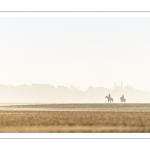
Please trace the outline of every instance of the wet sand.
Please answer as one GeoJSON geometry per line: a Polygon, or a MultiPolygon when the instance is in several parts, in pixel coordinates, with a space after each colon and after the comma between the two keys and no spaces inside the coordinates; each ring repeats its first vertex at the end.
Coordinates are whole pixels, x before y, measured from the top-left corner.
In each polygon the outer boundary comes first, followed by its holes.
{"type": "Polygon", "coordinates": [[[110,103],[108,104],[36,104],[28,105],[30,104],[21,105],[21,104],[16,105],[12,105],[6,104],[8,105],[3,104],[3,106],[0,106],[0,111],[90,111],[107,112],[150,112],[150,104],[130,103],[131,104],[121,103],[116,104],[112,103],[110,105],[110,103]]]}

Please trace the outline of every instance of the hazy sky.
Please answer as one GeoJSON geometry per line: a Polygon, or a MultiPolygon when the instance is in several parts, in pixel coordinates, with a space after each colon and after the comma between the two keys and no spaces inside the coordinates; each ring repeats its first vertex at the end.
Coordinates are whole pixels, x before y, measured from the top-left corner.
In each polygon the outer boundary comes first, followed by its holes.
{"type": "Polygon", "coordinates": [[[43,83],[50,84],[55,86],[62,85],[69,87],[73,84],[80,87],[80,89],[85,89],[89,86],[96,86],[113,87],[115,82],[119,85],[122,81],[124,85],[129,85],[141,89],[150,89],[150,18],[0,18],[0,84],[11,84],[15,85],[22,84],[43,83]]]}

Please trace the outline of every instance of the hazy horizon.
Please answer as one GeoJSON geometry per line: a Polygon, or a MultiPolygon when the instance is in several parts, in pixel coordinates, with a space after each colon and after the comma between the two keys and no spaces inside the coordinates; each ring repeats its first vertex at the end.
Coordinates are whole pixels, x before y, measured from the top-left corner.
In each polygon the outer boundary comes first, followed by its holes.
{"type": "Polygon", "coordinates": [[[117,18],[113,17],[111,18],[99,17],[95,18],[91,17],[87,18],[42,18],[38,17],[32,18],[4,18],[0,18],[0,68],[1,72],[0,77],[0,83],[6,85],[20,85],[24,84],[31,85],[32,83],[41,84],[50,84],[54,86],[61,85],[68,87],[72,85],[79,88],[84,91],[89,87],[87,86],[100,87],[113,88],[115,82],[118,84],[123,83],[124,87],[128,85],[141,90],[146,91],[150,90],[150,78],[149,80],[150,72],[149,67],[150,61],[149,57],[150,53],[150,44],[149,40],[150,32],[150,18],[137,17],[133,18],[117,18]]]}
{"type": "Polygon", "coordinates": [[[52,86],[54,85],[46,84],[33,84],[29,86],[24,84],[15,86],[11,85],[4,85],[0,84],[0,103],[52,103],[106,103],[108,102],[106,98],[104,98],[110,94],[113,99],[114,104],[115,103],[120,103],[120,98],[123,94],[125,98],[127,103],[150,103],[150,92],[148,91],[142,91],[131,86],[123,86],[123,84],[118,85],[116,84],[115,83],[113,88],[97,87],[90,86],[86,89],[88,90],[83,91],[78,87],[73,86],[72,84],[69,88],[62,85],[58,85],[57,87],[52,86]]]}

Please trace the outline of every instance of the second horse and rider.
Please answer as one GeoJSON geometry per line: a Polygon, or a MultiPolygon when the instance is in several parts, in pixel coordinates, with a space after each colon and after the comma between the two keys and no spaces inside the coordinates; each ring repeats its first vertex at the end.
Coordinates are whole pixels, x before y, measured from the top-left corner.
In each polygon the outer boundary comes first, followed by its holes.
{"type": "MultiPolygon", "coordinates": [[[[108,99],[108,103],[111,102],[109,103],[113,102],[113,98],[111,98],[110,93],[109,95],[104,98],[107,98],[108,99]]],[[[119,102],[124,102],[125,104],[126,100],[124,97],[124,96],[123,94],[121,98],[120,96],[120,100],[122,100],[119,102]]]]}

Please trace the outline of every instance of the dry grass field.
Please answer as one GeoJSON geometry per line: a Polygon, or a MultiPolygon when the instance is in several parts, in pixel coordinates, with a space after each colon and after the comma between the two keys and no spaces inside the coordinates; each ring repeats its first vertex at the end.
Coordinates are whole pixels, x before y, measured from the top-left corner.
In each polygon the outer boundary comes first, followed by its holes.
{"type": "MultiPolygon", "coordinates": [[[[9,106],[0,108],[0,132],[5,132],[9,133],[16,132],[39,132],[37,133],[46,132],[79,132],[77,133],[86,132],[128,132],[126,133],[135,132],[150,132],[150,112],[147,111],[149,106],[146,104],[147,109],[145,109],[144,105],[138,105],[138,103],[136,108],[140,107],[139,111],[140,110],[146,110],[141,112],[133,111],[133,104],[127,105],[117,105],[119,111],[122,106],[122,113],[121,111],[116,112],[117,109],[112,109],[111,112],[109,108],[113,108],[113,105],[110,104],[106,105],[98,105],[100,106],[94,105],[92,106],[86,105],[87,110],[82,111],[82,106],[76,106],[70,105],[69,109],[72,109],[72,111],[65,111],[69,107],[65,105],[54,106],[54,105],[45,105],[39,106],[35,105],[31,106],[9,106]],[[46,106],[49,108],[54,108],[55,111],[44,109],[46,106]],[[40,110],[36,109],[36,112],[34,108],[44,107],[43,108],[44,111],[40,110]],[[76,111],[72,108],[75,108],[78,107],[78,111],[76,111]],[[104,110],[104,106],[107,111],[97,111],[100,110],[104,110]],[[100,108],[96,111],[90,111],[98,108],[100,108]],[[22,111],[17,110],[17,108],[21,108],[22,111]],[[32,108],[27,111],[26,108],[32,108]],[[92,108],[89,112],[88,108],[92,108]],[[123,108],[126,108],[126,112],[123,108]],[[60,108],[60,111],[56,110],[60,108]],[[14,111],[15,107],[16,111],[14,111]]],[[[84,107],[85,109],[85,104],[84,107]]]]}

